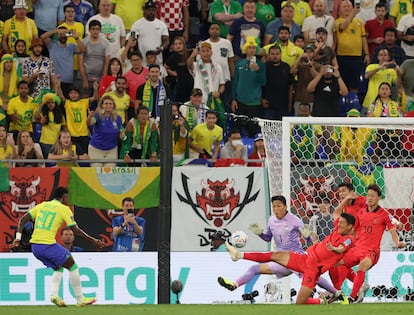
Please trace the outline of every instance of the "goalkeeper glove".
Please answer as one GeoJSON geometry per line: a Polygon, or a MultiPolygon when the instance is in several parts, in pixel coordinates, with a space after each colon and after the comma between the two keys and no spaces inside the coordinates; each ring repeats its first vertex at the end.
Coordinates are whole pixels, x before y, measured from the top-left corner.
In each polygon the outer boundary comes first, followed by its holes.
{"type": "Polygon", "coordinates": [[[310,228],[309,224],[305,224],[303,228],[300,229],[300,231],[303,237],[306,239],[310,238],[311,234],[312,234],[312,230],[310,228]]]}
{"type": "Polygon", "coordinates": [[[263,228],[259,227],[258,224],[251,224],[249,227],[250,230],[255,234],[260,236],[263,232],[263,228]]]}

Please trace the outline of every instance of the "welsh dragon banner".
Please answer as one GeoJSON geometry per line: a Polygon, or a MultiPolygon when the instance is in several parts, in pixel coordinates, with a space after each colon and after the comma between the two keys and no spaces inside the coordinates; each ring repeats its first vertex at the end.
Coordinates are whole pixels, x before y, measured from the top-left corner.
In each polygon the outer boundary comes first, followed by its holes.
{"type": "Polygon", "coordinates": [[[122,199],[126,197],[131,197],[134,199],[136,208],[144,208],[157,207],[159,204],[160,182],[160,167],[147,167],[143,168],[133,167],[101,167],[93,168],[73,167],[70,171],[69,181],[70,201],[73,204],[80,207],[102,209],[120,209],[122,205],[122,199]]]}

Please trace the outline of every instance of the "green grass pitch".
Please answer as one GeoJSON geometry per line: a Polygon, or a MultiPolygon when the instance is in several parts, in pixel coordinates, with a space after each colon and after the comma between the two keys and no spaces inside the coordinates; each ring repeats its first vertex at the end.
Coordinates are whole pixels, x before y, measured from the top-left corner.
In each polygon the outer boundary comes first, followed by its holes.
{"type": "Polygon", "coordinates": [[[371,315],[386,314],[390,315],[399,314],[414,314],[414,303],[406,302],[408,303],[371,303],[348,305],[333,304],[329,305],[280,305],[276,304],[232,305],[214,304],[216,305],[197,305],[191,304],[169,305],[95,305],[81,308],[74,306],[69,306],[65,308],[59,308],[55,306],[0,306],[0,314],[44,315],[49,314],[99,315],[112,314],[123,314],[130,313],[150,315],[235,315],[265,314],[274,315],[280,314],[299,315],[360,315],[371,315]]]}

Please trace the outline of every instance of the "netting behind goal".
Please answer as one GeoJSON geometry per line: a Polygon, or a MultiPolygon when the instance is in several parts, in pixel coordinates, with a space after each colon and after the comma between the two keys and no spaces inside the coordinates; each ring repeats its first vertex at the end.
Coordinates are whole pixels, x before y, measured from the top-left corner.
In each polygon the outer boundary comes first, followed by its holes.
{"type": "MultiPolygon", "coordinates": [[[[348,118],[285,117],[283,121],[259,120],[264,139],[271,197],[282,193],[287,199],[291,212],[296,214],[315,231],[314,240],[322,239],[331,232],[333,225],[332,218],[326,213],[331,213],[338,203],[338,185],[343,182],[352,182],[358,194],[365,195],[368,184],[377,183],[382,189],[384,197],[380,203],[394,217],[402,223],[403,229],[399,233],[400,239],[408,245],[405,250],[414,251],[413,214],[414,192],[414,118],[348,118]]],[[[290,283],[288,278],[281,282],[283,287],[283,303],[290,303],[290,283]]],[[[385,232],[381,245],[382,250],[395,250],[390,234],[385,232]]],[[[313,242],[309,241],[304,247],[310,246],[313,242]]]]}
{"type": "MultiPolygon", "coordinates": [[[[352,182],[358,194],[364,195],[369,184],[377,183],[382,189],[384,197],[381,201],[381,205],[403,224],[403,230],[399,232],[401,239],[409,245],[406,250],[414,250],[413,232],[414,174],[414,118],[348,118],[285,117],[283,122],[264,120],[260,121],[267,154],[267,166],[269,170],[269,178],[271,195],[283,193],[290,201],[290,211],[300,216],[305,223],[311,223],[312,227],[317,230],[318,237],[322,238],[329,233],[332,225],[325,213],[331,212],[338,203],[337,186],[343,182],[352,182]]],[[[382,250],[396,250],[386,232],[382,244],[382,250]]]]}

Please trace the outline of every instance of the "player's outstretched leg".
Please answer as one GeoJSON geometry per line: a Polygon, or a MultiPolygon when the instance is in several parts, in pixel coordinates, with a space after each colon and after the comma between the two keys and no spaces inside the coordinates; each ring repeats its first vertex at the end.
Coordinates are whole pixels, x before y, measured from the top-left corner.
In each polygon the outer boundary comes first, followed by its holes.
{"type": "Polygon", "coordinates": [[[243,256],[241,252],[240,252],[227,241],[226,240],[225,245],[233,261],[236,261],[242,258],[243,258],[243,256]]]}
{"type": "Polygon", "coordinates": [[[217,279],[219,284],[223,287],[229,290],[230,291],[235,291],[233,290],[237,289],[237,285],[234,283],[228,280],[221,276],[217,279]]]}

